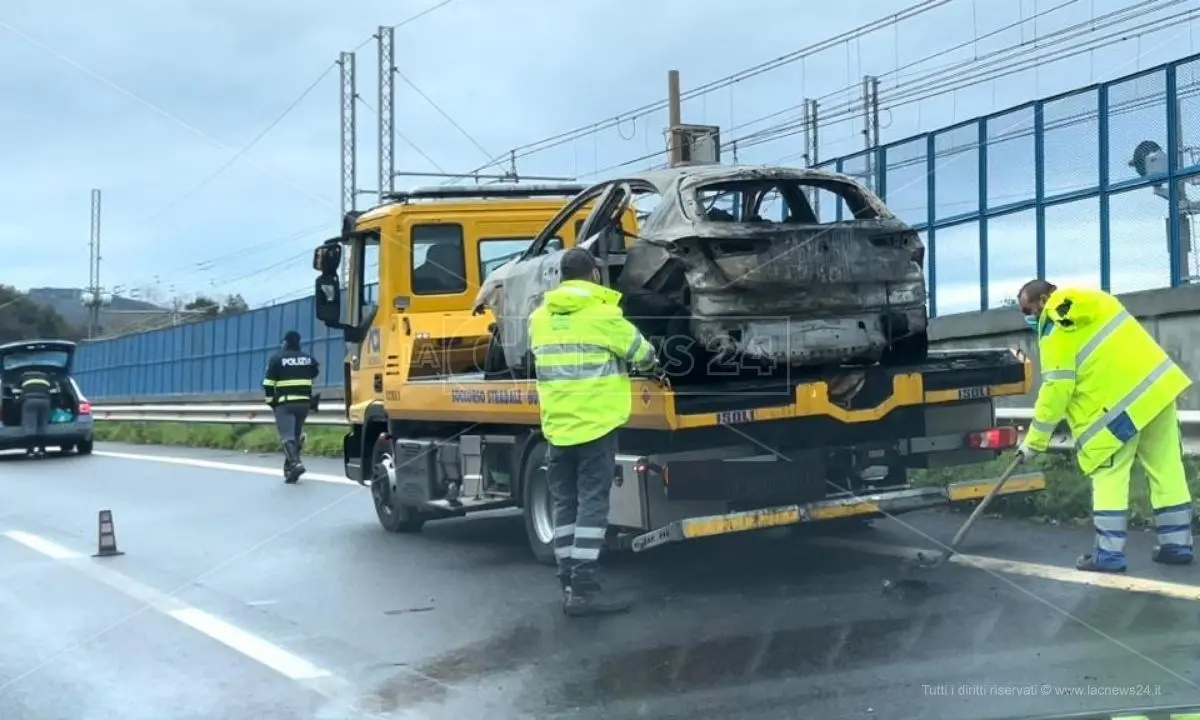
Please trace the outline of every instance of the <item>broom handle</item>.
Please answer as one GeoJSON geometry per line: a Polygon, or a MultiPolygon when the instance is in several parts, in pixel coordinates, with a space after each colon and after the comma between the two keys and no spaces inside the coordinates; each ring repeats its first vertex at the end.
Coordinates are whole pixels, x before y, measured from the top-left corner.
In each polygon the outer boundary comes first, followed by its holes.
{"type": "Polygon", "coordinates": [[[957,548],[977,519],[986,509],[1021,463],[1021,454],[1016,454],[989,493],[985,496],[953,538],[950,547],[952,551],[957,548]]]}

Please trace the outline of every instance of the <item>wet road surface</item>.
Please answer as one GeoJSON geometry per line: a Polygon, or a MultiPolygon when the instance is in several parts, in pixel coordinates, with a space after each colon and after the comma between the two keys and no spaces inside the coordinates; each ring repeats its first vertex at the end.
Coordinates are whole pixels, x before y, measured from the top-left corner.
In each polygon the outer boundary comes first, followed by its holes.
{"type": "Polygon", "coordinates": [[[860,546],[844,547],[826,533],[778,533],[719,538],[606,559],[607,585],[637,598],[634,613],[614,618],[568,620],[561,615],[553,571],[532,562],[518,515],[502,514],[431,523],[420,536],[390,536],[377,526],[367,491],[341,481],[338,462],[310,460],[311,480],[287,487],[274,475],[277,458],[226,452],[107,446],[91,457],[0,458],[0,717],[74,720],[192,718],[743,718],[850,717],[1006,718],[1032,714],[1200,702],[1199,568],[1161,568],[1149,562],[1152,533],[1131,538],[1131,575],[1184,588],[1167,597],[1148,584],[1118,590],[1081,584],[1068,570],[1054,580],[1023,570],[1044,565],[1067,568],[1091,540],[1089,530],[986,519],[973,531],[963,552],[1017,562],[1004,574],[953,563],[919,574],[893,592],[882,591],[883,579],[908,578],[888,551],[946,540],[965,516],[945,513],[911,514],[844,537],[860,546]],[[112,509],[122,556],[95,560],[97,512],[112,509]]]}

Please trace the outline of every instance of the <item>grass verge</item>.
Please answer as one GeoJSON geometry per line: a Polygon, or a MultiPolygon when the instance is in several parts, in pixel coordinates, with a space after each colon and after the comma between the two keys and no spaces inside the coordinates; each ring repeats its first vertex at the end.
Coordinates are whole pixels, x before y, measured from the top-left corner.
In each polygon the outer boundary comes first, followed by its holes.
{"type": "MultiPolygon", "coordinates": [[[[272,426],[245,424],[199,424],[164,422],[98,421],[94,436],[101,441],[267,452],[279,451],[279,441],[272,426]]],[[[1047,487],[1045,491],[1028,495],[998,498],[993,507],[996,514],[1011,517],[1021,517],[1048,523],[1090,523],[1091,501],[1090,483],[1077,470],[1073,457],[1067,454],[1047,454],[1035,460],[1036,468],[1046,473],[1047,487]]],[[[913,483],[920,486],[942,486],[955,481],[999,476],[1010,457],[1006,455],[992,462],[932,471],[917,471],[912,474],[913,483]]],[[[307,429],[306,455],[340,458],[344,428],[328,426],[312,426],[307,429]]],[[[1152,523],[1146,479],[1140,468],[1136,468],[1131,483],[1131,524],[1140,527],[1152,523]]],[[[1185,461],[1193,497],[1200,497],[1200,458],[1188,457],[1185,461]]]]}
{"type": "MultiPolygon", "coordinates": [[[[280,451],[280,443],[273,426],[250,424],[199,424],[172,422],[97,421],[94,433],[96,440],[136,444],[180,446],[260,452],[280,451]]],[[[342,439],[346,431],[341,427],[311,426],[305,429],[307,436],[305,455],[340,458],[342,452],[342,439]]]]}

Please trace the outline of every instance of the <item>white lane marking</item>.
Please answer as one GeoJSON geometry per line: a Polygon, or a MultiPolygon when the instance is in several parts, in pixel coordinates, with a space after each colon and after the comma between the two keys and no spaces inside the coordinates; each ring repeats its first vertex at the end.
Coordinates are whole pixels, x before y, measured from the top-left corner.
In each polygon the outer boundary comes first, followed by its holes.
{"type": "MultiPolygon", "coordinates": [[[[282,479],[282,469],[276,468],[200,459],[196,458],[140,454],[96,450],[93,455],[122,459],[157,462],[208,469],[241,472],[269,476],[282,479]]],[[[336,484],[359,486],[357,483],[345,477],[321,473],[316,473],[309,471],[302,476],[300,482],[308,480],[336,484]]]]}
{"type": "Polygon", "coordinates": [[[185,607],[167,612],[169,616],[199,632],[264,665],[293,680],[308,680],[328,677],[331,673],[280,647],[194,607],[185,607]]]}
{"type": "MultiPolygon", "coordinates": [[[[149,606],[160,612],[290,679],[304,684],[325,679],[338,680],[332,673],[281,647],[169,595],[102,565],[81,553],[69,549],[37,535],[19,530],[10,530],[2,533],[9,539],[54,560],[61,562],[124,594],[149,606]]],[[[325,694],[329,692],[328,683],[318,683],[311,688],[325,694]]]]}
{"type": "Polygon", "coordinates": [[[33,534],[18,530],[4,532],[5,536],[14,541],[55,560],[62,561],[78,559],[83,557],[81,554],[58,545],[33,534]]]}
{"type": "MultiPolygon", "coordinates": [[[[1136,593],[1150,594],[1191,601],[1200,601],[1200,586],[1129,576],[1082,571],[1075,569],[985,556],[955,553],[947,562],[1001,573],[1034,577],[1062,582],[1136,593]]],[[[874,554],[913,559],[919,554],[930,556],[931,550],[844,538],[813,538],[813,544],[850,549],[874,554]]]]}
{"type": "Polygon", "coordinates": [[[277,604],[278,601],[274,600],[264,600],[260,601],[249,601],[244,604],[253,607],[257,607],[273,605],[277,604]]]}

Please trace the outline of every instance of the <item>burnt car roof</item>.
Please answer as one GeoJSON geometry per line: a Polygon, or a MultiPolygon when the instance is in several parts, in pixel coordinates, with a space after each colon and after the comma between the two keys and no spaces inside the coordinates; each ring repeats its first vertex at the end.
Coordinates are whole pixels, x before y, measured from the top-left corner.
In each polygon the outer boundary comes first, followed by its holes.
{"type": "Polygon", "coordinates": [[[607,181],[611,183],[629,182],[650,184],[661,197],[661,201],[644,221],[639,232],[640,239],[652,243],[670,242],[702,232],[706,236],[735,237],[790,230],[783,227],[765,227],[760,224],[732,222],[713,223],[703,219],[697,210],[695,197],[692,191],[699,187],[716,183],[763,180],[770,181],[821,181],[847,184],[862,194],[877,215],[874,219],[852,221],[875,224],[887,228],[906,227],[868,187],[848,175],[827,170],[765,165],[695,165],[646,171],[607,181]]]}
{"type": "Polygon", "coordinates": [[[629,175],[626,179],[642,180],[654,186],[660,193],[665,191],[674,183],[678,182],[682,189],[718,182],[762,179],[787,180],[819,180],[838,181],[850,183],[861,188],[862,184],[850,176],[829,170],[766,165],[686,165],[673,168],[651,170],[629,175]]]}

